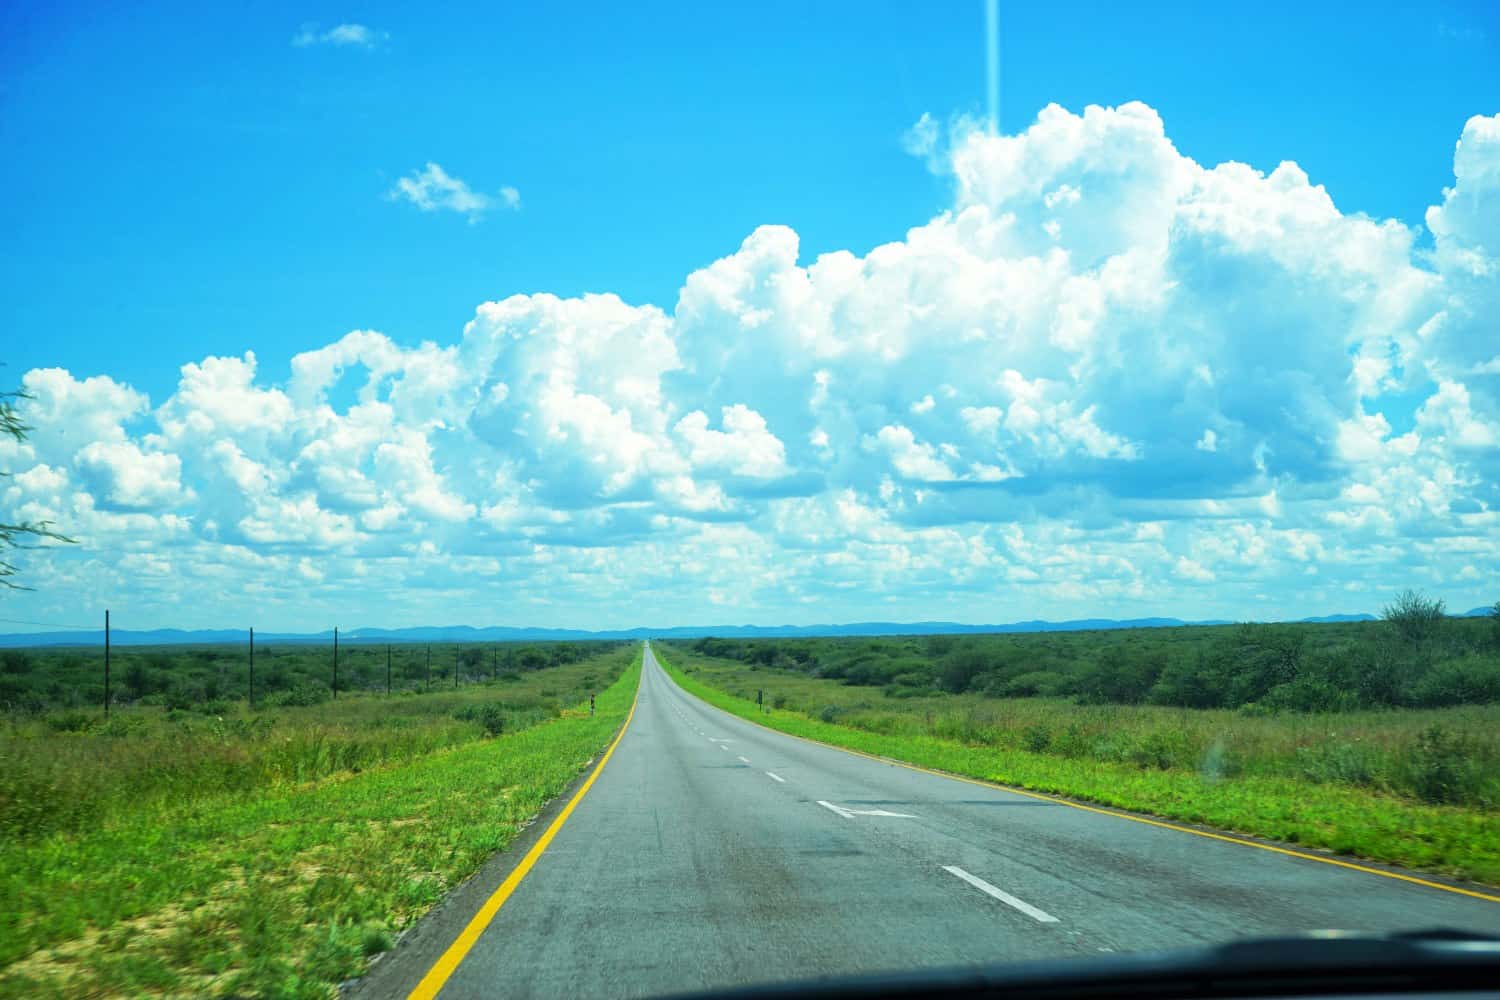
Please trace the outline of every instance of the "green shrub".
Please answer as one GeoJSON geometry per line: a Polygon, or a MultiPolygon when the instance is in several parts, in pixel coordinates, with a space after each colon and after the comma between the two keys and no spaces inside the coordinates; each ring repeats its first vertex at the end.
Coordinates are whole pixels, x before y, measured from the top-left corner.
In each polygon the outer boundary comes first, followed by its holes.
{"type": "Polygon", "coordinates": [[[493,703],[479,705],[467,705],[453,712],[453,717],[461,721],[478,723],[489,737],[498,736],[504,731],[506,724],[506,714],[501,705],[493,703]]]}
{"type": "Polygon", "coordinates": [[[70,711],[50,714],[45,720],[48,728],[55,732],[64,732],[79,733],[86,732],[94,726],[96,719],[92,714],[81,711],[70,711]]]}
{"type": "Polygon", "coordinates": [[[1500,657],[1472,655],[1459,659],[1446,661],[1433,666],[1412,688],[1411,701],[1417,705],[1433,707],[1466,704],[1482,704],[1500,701],[1500,657]]]}
{"type": "Polygon", "coordinates": [[[1308,780],[1319,783],[1335,783],[1366,787],[1376,785],[1382,773],[1381,761],[1375,749],[1362,743],[1348,740],[1336,740],[1298,748],[1296,754],[1299,767],[1308,780]]]}
{"type": "Polygon", "coordinates": [[[1392,603],[1382,609],[1382,617],[1403,640],[1414,643],[1432,638],[1437,632],[1446,617],[1444,602],[1440,599],[1429,599],[1420,591],[1408,589],[1401,592],[1392,603]]]}
{"type": "Polygon", "coordinates": [[[1025,750],[1034,753],[1046,753],[1052,743],[1052,734],[1050,728],[1041,724],[1035,724],[1026,728],[1022,735],[1022,745],[1025,750]]]}
{"type": "Polygon", "coordinates": [[[194,708],[207,699],[206,691],[202,685],[190,680],[177,680],[166,690],[163,702],[164,706],[170,710],[185,710],[194,708]]]}
{"type": "Polygon", "coordinates": [[[267,696],[262,703],[269,707],[306,707],[321,704],[331,699],[331,690],[326,685],[313,681],[304,681],[291,689],[283,691],[276,691],[267,696]]]}
{"type": "Polygon", "coordinates": [[[1478,765],[1477,756],[1469,740],[1454,736],[1441,726],[1434,724],[1420,734],[1415,745],[1404,757],[1402,777],[1411,792],[1424,801],[1435,803],[1463,803],[1477,798],[1483,784],[1485,775],[1478,765]]]}
{"type": "Polygon", "coordinates": [[[382,927],[369,927],[364,930],[362,940],[361,949],[365,957],[369,958],[390,950],[394,945],[394,941],[389,931],[382,927]]]}
{"type": "Polygon", "coordinates": [[[7,674],[16,675],[23,675],[29,673],[33,666],[31,657],[25,651],[10,649],[8,650],[0,651],[0,670],[7,674]]]}
{"type": "Polygon", "coordinates": [[[1000,689],[994,693],[1002,697],[1026,697],[1037,696],[1050,697],[1063,693],[1067,684],[1067,679],[1058,673],[1050,671],[1030,671],[1010,678],[1002,683],[1000,689]]]}
{"type": "Polygon", "coordinates": [[[1157,730],[1151,732],[1131,749],[1129,756],[1131,762],[1144,769],[1153,769],[1166,770],[1182,762],[1184,756],[1183,737],[1179,734],[1157,730]]]}

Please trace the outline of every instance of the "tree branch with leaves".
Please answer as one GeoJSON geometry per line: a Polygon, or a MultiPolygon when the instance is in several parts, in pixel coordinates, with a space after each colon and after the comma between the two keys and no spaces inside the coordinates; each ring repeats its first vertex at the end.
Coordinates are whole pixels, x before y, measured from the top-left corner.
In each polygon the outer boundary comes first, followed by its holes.
{"type": "MultiPolygon", "coordinates": [[[[13,524],[0,521],[0,589],[31,590],[15,581],[20,569],[8,558],[11,551],[36,548],[35,541],[48,540],[70,543],[74,540],[53,530],[50,521],[24,522],[13,524]]],[[[23,389],[12,392],[0,392],[0,436],[7,436],[18,442],[25,442],[27,434],[32,428],[24,422],[17,405],[20,400],[31,398],[23,389]]],[[[0,472],[0,477],[8,477],[10,472],[0,472]]]]}

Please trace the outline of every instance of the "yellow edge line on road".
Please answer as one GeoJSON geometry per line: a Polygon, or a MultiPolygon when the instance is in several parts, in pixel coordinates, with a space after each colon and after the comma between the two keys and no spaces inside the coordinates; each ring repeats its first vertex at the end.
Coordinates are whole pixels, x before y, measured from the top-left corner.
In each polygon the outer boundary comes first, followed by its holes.
{"type": "Polygon", "coordinates": [[[643,672],[629,713],[619,732],[589,776],[519,863],[479,910],[408,996],[412,1000],[430,1000],[437,995],[508,899],[537,862],[603,770],[628,729],[638,702],[643,672]]]}
{"type": "MultiPolygon", "coordinates": [[[[1053,795],[1026,790],[995,782],[933,769],[893,758],[876,755],[779,730],[713,705],[700,697],[703,703],[770,732],[875,761],[983,787],[996,789],[1085,811],[1284,855],[1375,875],[1500,904],[1500,896],[1440,883],[1407,875],[1227,835],[1201,830],[1105,808],[1095,807],[1053,795]]],[[[693,697],[697,696],[677,685],[679,689],[693,697]]]]}

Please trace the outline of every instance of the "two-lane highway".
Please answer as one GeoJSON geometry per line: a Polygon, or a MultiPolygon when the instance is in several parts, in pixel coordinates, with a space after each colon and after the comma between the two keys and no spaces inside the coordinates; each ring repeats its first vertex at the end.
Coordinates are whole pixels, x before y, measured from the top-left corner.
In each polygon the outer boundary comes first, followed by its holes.
{"type": "MultiPolygon", "coordinates": [[[[846,973],[1158,949],[1325,928],[1378,931],[1446,926],[1500,933],[1500,902],[1215,839],[858,756],[763,729],[707,705],[679,689],[657,664],[648,645],[634,718],[590,789],[466,952],[448,952],[449,970],[426,981],[445,997],[532,996],[608,997],[645,995],[846,973]]],[[[404,992],[432,966],[427,960],[404,992]]]]}

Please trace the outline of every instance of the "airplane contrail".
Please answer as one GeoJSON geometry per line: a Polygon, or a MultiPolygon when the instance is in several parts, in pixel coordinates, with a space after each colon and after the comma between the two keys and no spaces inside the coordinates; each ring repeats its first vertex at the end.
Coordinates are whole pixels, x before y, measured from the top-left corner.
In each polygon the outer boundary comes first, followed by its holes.
{"type": "Polygon", "coordinates": [[[999,133],[999,23],[998,0],[986,0],[988,115],[988,126],[990,134],[994,135],[999,133]]]}

